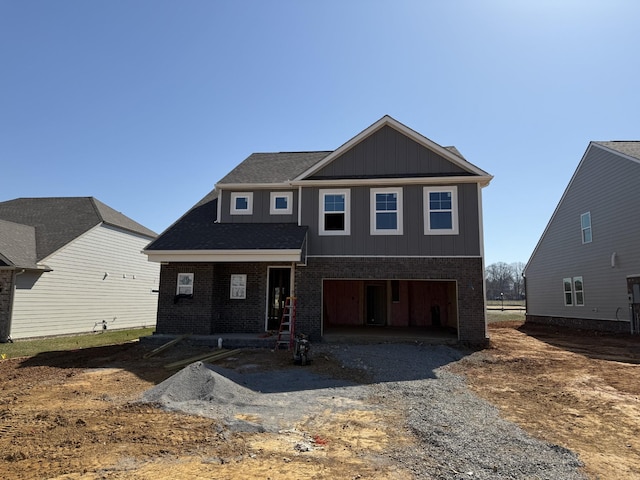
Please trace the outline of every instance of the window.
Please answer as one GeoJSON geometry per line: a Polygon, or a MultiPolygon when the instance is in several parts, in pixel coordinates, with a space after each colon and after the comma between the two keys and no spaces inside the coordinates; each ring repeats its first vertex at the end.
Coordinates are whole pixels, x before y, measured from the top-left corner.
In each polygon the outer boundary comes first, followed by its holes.
{"type": "Polygon", "coordinates": [[[235,192],[231,192],[231,198],[230,213],[233,215],[252,215],[253,197],[253,192],[245,192],[241,193],[235,192]]]}
{"type": "Polygon", "coordinates": [[[232,274],[230,280],[230,299],[246,299],[247,274],[232,274]]]}
{"type": "Polygon", "coordinates": [[[582,277],[573,277],[573,283],[575,295],[575,306],[584,306],[584,300],[583,281],[582,277]]]}
{"type": "Polygon", "coordinates": [[[350,235],[350,190],[320,190],[319,213],[319,235],[350,235]]]}
{"type": "Polygon", "coordinates": [[[424,231],[425,235],[443,235],[458,234],[457,192],[457,187],[454,186],[450,187],[424,187],[424,202],[425,222],[424,231]]]}
{"type": "Polygon", "coordinates": [[[592,243],[592,236],[591,219],[590,212],[587,212],[581,215],[582,244],[592,243]]]}
{"type": "Polygon", "coordinates": [[[176,295],[193,295],[193,291],[194,275],[193,273],[179,273],[177,280],[177,286],[176,295]]]}
{"type": "Polygon", "coordinates": [[[582,275],[577,277],[569,278],[563,278],[564,300],[565,306],[584,306],[584,296],[583,279],[582,275]]]}
{"type": "Polygon", "coordinates": [[[564,278],[563,280],[564,298],[564,302],[565,306],[572,306],[573,304],[573,298],[572,279],[570,278],[564,278]]]}
{"type": "Polygon", "coordinates": [[[292,214],[292,207],[293,197],[292,192],[271,192],[270,197],[270,215],[285,215],[292,214]]]}
{"type": "Polygon", "coordinates": [[[371,189],[371,210],[370,233],[373,235],[381,235],[390,234],[401,235],[403,232],[402,219],[402,189],[398,188],[386,188],[382,189],[371,189]]]}

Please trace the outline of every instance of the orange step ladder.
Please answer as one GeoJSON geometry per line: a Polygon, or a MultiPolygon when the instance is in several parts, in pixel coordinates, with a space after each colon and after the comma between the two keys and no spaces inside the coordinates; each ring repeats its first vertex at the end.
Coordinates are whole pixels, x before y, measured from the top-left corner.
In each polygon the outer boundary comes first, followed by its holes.
{"type": "Polygon", "coordinates": [[[296,308],[296,297],[286,297],[277,338],[275,349],[279,349],[283,346],[290,350],[293,347],[295,330],[296,308]]]}

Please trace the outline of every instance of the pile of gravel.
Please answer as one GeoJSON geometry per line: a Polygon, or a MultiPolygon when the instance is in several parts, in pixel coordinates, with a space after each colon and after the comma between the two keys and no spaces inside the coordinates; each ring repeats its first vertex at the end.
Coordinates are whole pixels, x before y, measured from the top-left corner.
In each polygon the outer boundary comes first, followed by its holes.
{"type": "Polygon", "coordinates": [[[586,478],[578,471],[581,464],[576,455],[564,448],[534,439],[517,426],[501,418],[497,409],[468,391],[464,378],[447,371],[446,366],[459,360],[465,355],[461,351],[445,346],[427,346],[407,344],[334,345],[322,344],[314,347],[314,355],[330,354],[346,367],[363,370],[372,382],[365,385],[354,385],[345,381],[315,374],[303,366],[293,369],[254,373],[232,371],[196,362],[145,393],[142,401],[160,404],[166,408],[219,419],[235,431],[275,431],[293,427],[303,419],[330,408],[334,411],[369,408],[374,409],[394,408],[405,416],[407,429],[418,439],[416,447],[391,448],[384,457],[397,465],[412,472],[416,478],[443,479],[550,479],[576,480],[586,478]],[[252,418],[252,422],[238,420],[237,415],[252,418]]]}

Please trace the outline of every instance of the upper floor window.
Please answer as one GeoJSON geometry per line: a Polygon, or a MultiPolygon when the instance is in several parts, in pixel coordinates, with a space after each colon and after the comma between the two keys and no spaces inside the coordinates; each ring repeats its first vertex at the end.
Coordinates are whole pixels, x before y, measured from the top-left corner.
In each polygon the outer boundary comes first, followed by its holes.
{"type": "Polygon", "coordinates": [[[292,192],[271,192],[270,197],[270,215],[285,215],[292,214],[292,208],[293,196],[292,192]]]}
{"type": "Polygon", "coordinates": [[[381,188],[381,189],[371,189],[371,208],[370,233],[373,235],[401,235],[403,231],[402,200],[402,188],[381,188]]]}
{"type": "Polygon", "coordinates": [[[193,295],[194,273],[178,273],[176,295],[193,295]]]}
{"type": "Polygon", "coordinates": [[[253,192],[232,192],[231,196],[230,215],[251,215],[253,206],[253,192]]]}
{"type": "Polygon", "coordinates": [[[587,212],[581,215],[581,220],[582,242],[584,244],[592,242],[592,236],[591,219],[590,212],[587,212]]]}
{"type": "Polygon", "coordinates": [[[453,186],[441,187],[424,187],[424,210],[425,220],[424,231],[425,235],[441,235],[458,234],[458,218],[457,195],[457,187],[453,186]]]}
{"type": "Polygon", "coordinates": [[[350,235],[350,190],[320,190],[319,207],[319,235],[350,235]]]}

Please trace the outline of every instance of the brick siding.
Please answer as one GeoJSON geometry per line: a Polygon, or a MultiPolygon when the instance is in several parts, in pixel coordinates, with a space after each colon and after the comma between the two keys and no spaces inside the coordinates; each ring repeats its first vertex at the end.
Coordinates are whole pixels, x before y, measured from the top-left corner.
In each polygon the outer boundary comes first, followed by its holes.
{"type": "Polygon", "coordinates": [[[456,280],[458,288],[458,337],[461,342],[473,345],[483,345],[487,343],[486,325],[484,306],[484,283],[482,271],[482,262],[480,258],[309,258],[306,266],[296,267],[296,295],[298,299],[297,325],[299,329],[309,332],[312,338],[319,339],[321,334],[322,296],[322,279],[357,279],[456,280]]]}
{"type": "Polygon", "coordinates": [[[629,321],[597,320],[591,319],[573,318],[550,316],[540,316],[527,314],[525,318],[525,323],[564,327],[574,329],[579,329],[618,333],[630,333],[631,325],[629,321]]]}
{"type": "MultiPolygon", "coordinates": [[[[156,332],[160,334],[172,334],[189,333],[207,335],[218,333],[262,333],[265,328],[266,293],[267,285],[267,263],[224,263],[212,264],[190,263],[177,263],[161,266],[160,291],[156,332]],[[178,273],[194,273],[194,289],[193,298],[184,298],[174,301],[178,273]],[[231,300],[229,294],[231,274],[247,274],[247,298],[242,300],[231,300]]],[[[484,306],[484,285],[481,259],[477,258],[309,258],[306,266],[295,266],[295,294],[297,298],[297,330],[307,332],[315,342],[320,339],[322,331],[322,279],[354,279],[453,280],[457,281],[458,307],[458,337],[461,342],[474,345],[486,344],[487,340],[484,306]]]]}
{"type": "Polygon", "coordinates": [[[11,302],[13,290],[13,276],[14,272],[11,270],[0,270],[0,343],[6,342],[10,335],[10,328],[11,302]]]}

